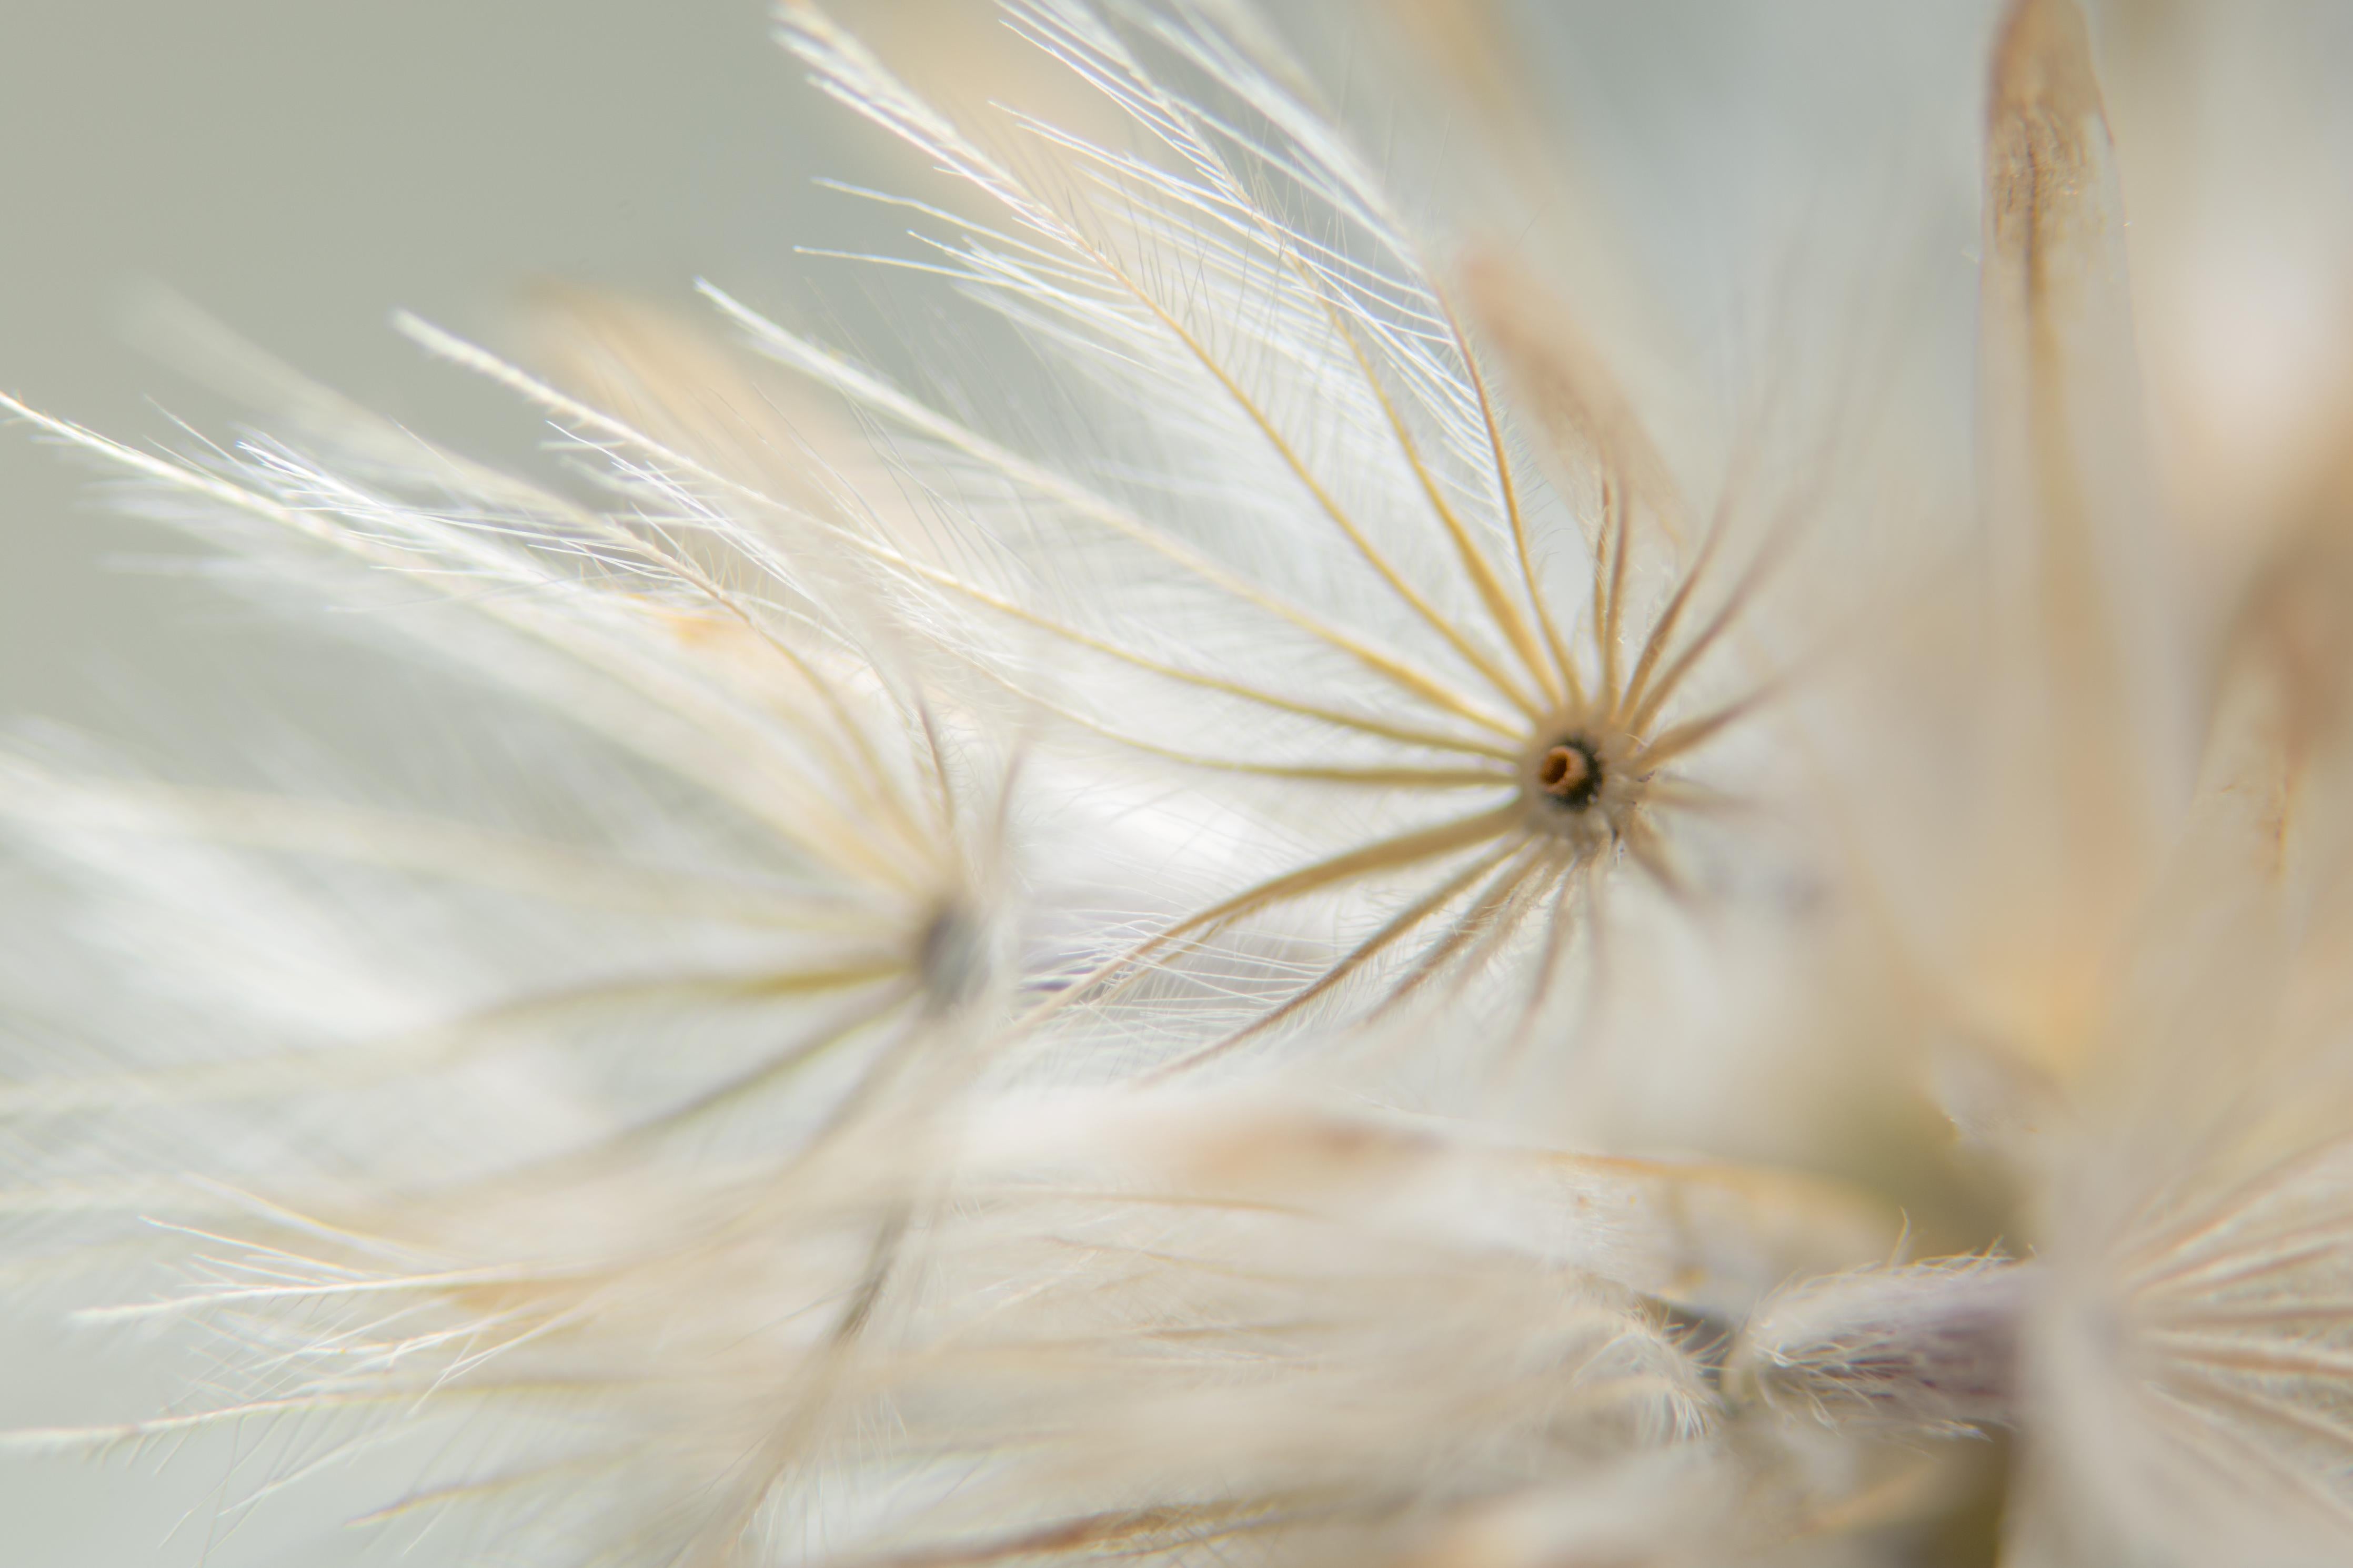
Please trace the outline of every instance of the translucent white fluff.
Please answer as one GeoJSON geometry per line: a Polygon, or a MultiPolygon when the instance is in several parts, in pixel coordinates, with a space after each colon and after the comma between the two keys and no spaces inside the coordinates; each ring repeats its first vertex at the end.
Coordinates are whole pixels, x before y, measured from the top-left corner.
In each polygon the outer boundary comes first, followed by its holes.
{"type": "Polygon", "coordinates": [[[404,316],[411,340],[547,416],[550,460],[480,463],[214,340],[263,432],[159,455],[0,400],[217,552],[209,569],[266,605],[330,607],[388,689],[367,763],[263,736],[174,772],[29,729],[1,758],[0,1277],[85,1327],[144,1338],[179,1379],[160,1405],[0,1436],[8,1461],[219,1442],[223,1521],[332,1506],[421,1561],[702,1568],[1143,1561],[1419,1568],[2346,1561],[2353,1536],[2353,898],[2342,528],[2353,484],[2206,583],[2176,583],[2142,426],[2118,173],[2088,30],[2072,0],[2015,0],[1989,41],[1972,423],[1807,441],[1802,353],[1759,373],[1767,413],[1727,446],[1667,428],[1542,242],[1590,216],[1549,184],[1502,8],[1399,0],[1429,89],[1543,213],[1518,247],[1419,214],[1351,133],[1346,99],[1237,0],[1008,0],[1054,107],[947,110],[815,5],[789,0],[780,33],[818,88],[932,165],[910,179],[911,254],[852,259],[908,340],[858,357],[704,289],[763,361],[589,290],[543,289],[529,365],[404,316]],[[1978,493],[1922,500],[1905,453],[1976,446],[1978,493]]]}

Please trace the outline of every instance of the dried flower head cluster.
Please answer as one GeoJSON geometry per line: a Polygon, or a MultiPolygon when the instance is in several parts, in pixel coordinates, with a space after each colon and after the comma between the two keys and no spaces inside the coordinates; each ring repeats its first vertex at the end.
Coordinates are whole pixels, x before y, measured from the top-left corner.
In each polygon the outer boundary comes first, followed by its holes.
{"type": "MultiPolygon", "coordinates": [[[[227,1525],[325,1496],[419,1561],[714,1567],[1125,1562],[1410,1565],[2338,1563],[2353,1553],[2353,1033],[2342,474],[2277,527],[2250,520],[2231,597],[2183,584],[2139,389],[2115,144],[2075,0],[2014,0],[1989,52],[1974,496],[1890,512],[1854,387],[1805,439],[1794,372],[1722,451],[1672,439],[1542,251],[1407,208],[1313,73],[1229,0],[1006,0],[1003,18],[1054,70],[1046,101],[953,114],[814,4],[786,0],[778,27],[818,89],[919,154],[931,184],[906,195],[910,252],[863,259],[875,293],[953,322],[866,359],[703,288],[763,363],[629,304],[550,289],[532,365],[404,318],[420,346],[535,405],[557,437],[545,471],[478,462],[223,343],[264,402],[254,435],[150,451],[0,397],[17,420],[121,476],[130,504],[208,541],[251,593],[328,605],[427,690],[448,776],[285,763],[266,782],[171,783],[31,735],[0,759],[14,910],[0,1058],[6,1279],[27,1299],[163,1350],[184,1381],[168,1407],[0,1432],[8,1464],[216,1443],[227,1525]]],[[[1394,18],[1467,89],[1460,133],[1541,186],[1496,17],[1479,5],[1400,5],[1394,18]]]]}

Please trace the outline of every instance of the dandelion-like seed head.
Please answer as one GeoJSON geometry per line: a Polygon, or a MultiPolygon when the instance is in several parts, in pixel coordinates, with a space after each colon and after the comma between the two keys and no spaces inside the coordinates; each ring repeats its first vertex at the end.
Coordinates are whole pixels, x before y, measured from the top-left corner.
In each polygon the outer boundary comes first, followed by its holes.
{"type": "MultiPolygon", "coordinates": [[[[1833,483],[1767,507],[1746,444],[1712,488],[1670,461],[1566,300],[1496,245],[1461,246],[1406,211],[1337,109],[1243,0],[1003,0],[1008,28],[1053,68],[1045,108],[947,112],[810,0],[783,0],[779,33],[822,91],[915,151],[955,195],[849,195],[914,215],[913,254],[849,258],[866,282],[984,316],[976,377],[925,334],[898,376],[704,289],[773,364],[750,369],[660,317],[558,289],[544,374],[404,317],[409,336],[548,415],[563,474],[477,463],[273,369],[276,434],[171,454],[129,447],[0,396],[0,407],[133,477],[167,520],[364,605],[423,609],[392,648],[452,667],[452,729],[544,733],[508,782],[594,807],[554,832],[313,799],[152,784],[0,756],[0,813],[100,914],[74,917],[159,995],[168,961],[200,973],[177,1020],[65,980],[72,1068],[0,1079],[0,1214],[42,1229],[0,1272],[128,1258],[162,1284],[96,1314],[199,1332],[195,1404],[123,1426],[0,1435],[0,1449],[110,1448],[229,1430],[256,1509],[314,1474],[422,1454],[375,1516],[491,1519],[481,1560],[688,1568],[1119,1562],[1505,1568],[1577,1563],[1993,1561],[1984,1520],[2004,1511],[2003,1562],[2172,1563],[2213,1530],[2203,1561],[2346,1562],[2353,1516],[2353,1150],[2343,858],[2341,708],[2310,672],[2338,583],[2308,574],[2314,626],[2259,590],[2221,674],[2197,790],[2152,790],[2171,701],[2128,630],[2198,641],[2128,591],[2152,513],[2119,500],[2133,420],[2120,206],[2088,35],[2073,0],[2015,0],[1993,52],[1979,330],[1986,580],[1962,572],[1999,658],[1884,661],[1901,699],[1967,710],[1912,862],[1841,834],[1793,894],[1738,815],[1716,842],[1696,822],[1775,787],[1759,713],[1823,656],[1777,598],[1833,483]],[[1678,1153],[1641,1128],[1568,1149],[1537,1083],[1727,1101],[1798,1033],[1830,1041],[1843,1144],[1805,1173],[1678,1153]],[[1913,1142],[1928,1040],[1990,1037],[2006,973],[2063,990],[2066,1048],[2034,1067],[1956,1047],[1946,1111],[2012,1165],[2004,1186],[1913,1142]],[[1621,974],[1689,981],[1715,1033],[1617,1000],[1621,974]],[[1681,919],[1721,889],[1771,889],[1766,922],[1681,919]],[[1617,921],[1609,901],[1647,883],[1673,900],[1617,921]],[[1957,796],[1985,808],[1986,842],[1947,828],[1957,796]],[[1886,974],[1842,973],[1863,927],[1886,974]],[[1952,842],[1981,882],[1926,872],[1952,842]]],[[[1834,689],[1786,726],[1824,817],[1896,746],[1822,733],[1849,711],[1834,689]]],[[[1511,77],[1484,5],[1400,3],[1451,61],[1497,90],[1511,77]]],[[[1778,1086],[1728,1134],[1743,1159],[1799,1145],[1778,1086]]],[[[1877,594],[1876,560],[1807,559],[1877,594]]]]}

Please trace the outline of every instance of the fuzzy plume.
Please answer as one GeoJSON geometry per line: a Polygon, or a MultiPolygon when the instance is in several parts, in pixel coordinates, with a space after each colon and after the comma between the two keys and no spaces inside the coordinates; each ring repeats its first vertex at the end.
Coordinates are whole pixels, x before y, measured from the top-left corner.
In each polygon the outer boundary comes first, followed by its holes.
{"type": "Polygon", "coordinates": [[[1859,416],[1861,383],[1813,400],[1796,354],[1719,442],[1681,428],[1628,274],[1597,261],[1591,184],[1548,150],[1501,10],[1470,0],[1390,5],[1534,217],[1504,245],[1467,189],[1409,200],[1327,79],[1239,0],[1007,0],[1002,19],[1046,68],[1008,106],[953,110],[816,4],[788,0],[779,35],[820,91],[931,166],[916,195],[847,192],[913,215],[911,253],[852,258],[875,295],[950,326],[859,355],[702,286],[759,363],[646,308],[567,287],[539,291],[529,365],[406,316],[410,339],[546,416],[553,460],[484,463],[380,419],[194,322],[207,356],[259,404],[256,434],[151,451],[1,398],[38,436],[100,462],[248,595],[341,609],[339,632],[428,695],[380,771],[258,742],[237,778],[146,769],[33,730],[0,758],[7,859],[0,1268],[26,1300],[183,1359],[168,1406],[0,1434],[10,1464],[226,1441],[230,1523],[322,1496],[422,1560],[670,1568],[1113,1562],[1504,1568],[1582,1564],[2341,1562],[2353,1541],[2353,1022],[2341,465],[2323,466],[2214,582],[2183,574],[2140,393],[2118,163],[2090,31],[2072,0],[2015,0],[1989,42],[1973,422],[1859,416]],[[1938,448],[1972,449],[1968,504],[1888,503],[1886,473],[1938,448]]]}

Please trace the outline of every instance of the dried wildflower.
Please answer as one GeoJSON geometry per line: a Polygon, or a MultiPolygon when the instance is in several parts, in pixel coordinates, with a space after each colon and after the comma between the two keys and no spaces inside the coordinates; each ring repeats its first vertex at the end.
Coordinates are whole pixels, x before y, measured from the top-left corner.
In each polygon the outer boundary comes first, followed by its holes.
{"type": "Polygon", "coordinates": [[[1990,867],[2006,907],[1951,995],[1997,1051],[1947,1078],[1964,1100],[1955,1118],[2012,1165],[2031,1263],[1969,1257],[1795,1283],[1749,1320],[1731,1364],[1749,1394],[1844,1428],[2017,1428],[2025,1458],[2008,1528],[2010,1552],[2024,1562],[2333,1561],[2346,1547],[2343,1152],[2338,789],[2321,760],[2337,743],[2298,648],[2242,640],[2214,674],[2199,788],[2169,800],[2166,725],[2189,709],[2178,667],[2188,637],[2150,583],[2150,474],[2135,450],[2137,422],[2112,152],[2080,16],[2054,0],[2022,0],[2010,14],[1997,54],[1989,133],[1985,333],[1990,502],[2015,537],[1992,582],[2010,669],[2009,795],[1993,816],[2026,853],[1990,867]]]}
{"type": "MultiPolygon", "coordinates": [[[[334,1469],[413,1550],[461,1559],[693,1565],[1229,1561],[1417,1565],[1990,1561],[2339,1562],[2353,1533],[2344,707],[2326,669],[2344,608],[2306,530],[2242,599],[2180,606],[2142,451],[2113,152],[2084,23],[2070,0],[2016,0],[1992,51],[1979,339],[1982,571],[1957,578],[1978,642],[1928,617],[1858,671],[1958,738],[1932,793],[1907,793],[1876,735],[1836,737],[1843,864],[1816,869],[1896,980],[1790,988],[1784,1019],[1731,1005],[1714,1067],[1788,1059],[1789,1032],[1862,1043],[1823,1175],[1530,1139],[1558,1108],[1451,1121],[1379,1103],[1441,1104],[1522,1039],[1623,858],[1672,891],[1692,812],[1725,797],[1688,773],[1778,683],[1758,597],[1808,508],[1781,507],[1744,537],[1744,487],[1694,531],[1672,464],[1552,285],[1493,245],[1442,265],[1265,26],[1237,4],[1015,0],[1012,23],[1114,112],[1088,138],[1013,111],[1004,151],[950,121],[813,5],[792,0],[783,32],[825,90],[929,156],[957,189],[913,207],[946,235],[913,269],[979,303],[1004,386],[886,375],[712,294],[796,382],[766,384],[667,324],[585,295],[557,300],[545,376],[414,321],[410,335],[548,412],[571,463],[548,482],[470,462],[272,371],[274,434],[163,458],[5,405],[133,478],[140,500],[440,660],[448,723],[512,744],[502,788],[429,817],[335,792],[164,785],[24,747],[0,770],[0,801],[75,931],[8,974],[12,1005],[63,995],[80,1037],[26,1026],[0,1099],[14,1274],[103,1273],[93,1319],[149,1325],[200,1367],[187,1402],[159,1416],[8,1436],[13,1450],[142,1447],[227,1428],[242,1514],[334,1469]],[[1382,1027],[1298,1037],[1354,1047],[1224,1057],[1238,1083],[1208,1094],[1168,1077],[1363,984],[1382,1027]],[[1911,1075],[1935,1047],[1947,1112],[1995,1169],[1896,1145],[1934,1112],[1911,1075]],[[846,398],[874,446],[806,395],[846,398]]],[[[1487,80],[1494,19],[1419,6],[1420,25],[1487,80]]],[[[1801,920],[1768,957],[1835,975],[1846,926],[1801,920]]],[[[1628,1030],[1654,1079],[1674,1077],[1675,1025],[1645,1013],[1628,1030]]],[[[1803,1143],[1760,1094],[1739,1150],[1803,1143]]],[[[1729,942],[1677,977],[1731,992],[1729,942]]],[[[1535,121],[1505,115],[1517,166],[1537,159],[1535,121]]]]}
{"type": "MultiPolygon", "coordinates": [[[[1725,577],[1726,516],[1663,585],[1633,575],[1674,523],[1646,437],[1614,398],[1598,418],[1551,397],[1542,417],[1577,424],[1600,504],[1579,532],[1512,452],[1505,415],[1453,301],[1375,177],[1259,34],[1188,7],[1114,19],[1076,4],[1013,5],[1011,21],[1121,111],[1135,145],[1109,147],[1015,113],[1022,153],[997,155],[917,96],[814,5],[786,6],[786,37],[826,89],[1002,206],[1009,230],[922,207],[953,232],[917,269],[944,275],[1023,331],[1090,439],[1036,453],[716,296],[769,353],[839,391],[891,428],[963,524],[948,564],[905,563],[909,583],[970,623],[971,658],[1077,731],[1193,770],[1313,786],[1319,795],[1279,807],[1311,837],[1344,832],[1319,853],[1166,921],[1085,980],[1090,988],[1285,907],[1378,887],[1390,905],[1377,921],[1352,921],[1337,956],[1308,961],[1304,977],[1219,974],[1220,989],[1265,998],[1217,1052],[1384,965],[1392,1000],[1533,935],[1539,996],[1569,934],[1621,854],[1671,889],[1681,884],[1662,826],[1673,813],[1716,799],[1680,770],[1760,699],[1763,686],[1694,704],[1691,685],[1778,555],[1767,549],[1725,577]]],[[[1508,319],[1520,301],[1504,264],[1489,262],[1470,287],[1508,363],[1558,376],[1550,344],[1508,319]]]]}
{"type": "Polygon", "coordinates": [[[430,1232],[322,1237],[223,1257],[224,1280],[174,1305],[285,1353],[282,1377],[316,1432],[345,1428],[351,1442],[447,1432],[457,1445],[376,1518],[388,1526],[417,1519],[556,1562],[979,1561],[1016,1554],[1178,1556],[1210,1541],[1277,1540],[1290,1552],[1370,1550],[1427,1528],[1454,1508],[1568,1464],[1687,1436],[1708,1420],[1709,1394],[1671,1332],[1607,1280],[1528,1257],[1271,1208],[1147,1189],[1113,1195],[976,1163],[961,1178],[957,1215],[920,1218],[894,1239],[917,1264],[883,1285],[871,1282],[871,1220],[919,1165],[901,1142],[875,1142],[791,1183],[750,1193],[579,1185],[430,1215],[430,1232]]]}
{"type": "MultiPolygon", "coordinates": [[[[303,1237],[368,1232],[413,1251],[453,1214],[520,1216],[572,1181],[606,1193],[675,1166],[787,1180],[845,1128],[890,1126],[911,1143],[986,1058],[983,1045],[1009,993],[1002,751],[956,722],[872,601],[808,571],[772,517],[732,511],[704,462],[571,442],[597,487],[584,497],[473,464],[292,383],[287,434],[179,459],[137,451],[10,402],[37,429],[131,472],[142,506],[371,610],[369,630],[454,658],[477,686],[467,689],[491,742],[523,740],[551,834],[496,826],[496,798],[438,818],[317,794],[174,785],[12,757],[0,773],[12,825],[39,846],[78,921],[139,961],[137,985],[70,1004],[85,1042],[49,1048],[27,1031],[24,1069],[0,1096],[13,1164],[39,1184],[20,1207],[66,1216],[48,1269],[139,1260],[230,1242],[294,1268],[303,1237]],[[170,1236],[96,1229],[106,1213],[172,1219],[170,1236]],[[176,991],[201,1025],[152,1034],[176,991]]],[[[19,1007],[88,980],[26,966],[14,983],[19,1007]]],[[[275,1384],[271,1394],[228,1399],[189,1422],[231,1420],[297,1401],[275,1384]]],[[[339,1399],[332,1378],[307,1385],[324,1405],[339,1399]]]]}

